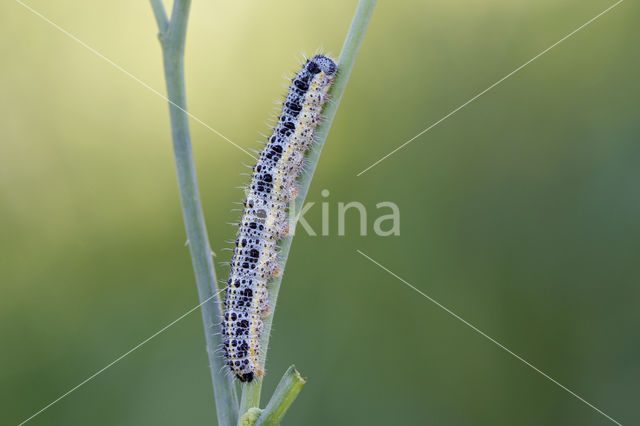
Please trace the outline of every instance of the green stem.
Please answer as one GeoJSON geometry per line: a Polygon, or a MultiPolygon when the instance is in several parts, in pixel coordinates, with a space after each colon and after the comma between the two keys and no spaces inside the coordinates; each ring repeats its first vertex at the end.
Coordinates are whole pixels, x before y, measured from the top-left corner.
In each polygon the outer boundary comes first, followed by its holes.
{"type": "MultiPolygon", "coordinates": [[[[306,198],[319,158],[347,84],[377,0],[360,0],[348,34],[344,43],[338,62],[338,73],[330,93],[332,98],[323,111],[324,120],[316,129],[316,142],[308,156],[307,171],[299,180],[299,194],[294,204],[293,212],[300,212],[306,198]]],[[[261,364],[264,365],[269,342],[271,328],[281,282],[293,239],[294,233],[280,241],[280,262],[282,270],[279,276],[269,286],[269,295],[272,314],[264,319],[264,330],[261,340],[261,347],[265,349],[261,353],[261,364]]],[[[242,398],[240,405],[240,414],[244,413],[250,408],[259,406],[262,383],[262,378],[258,378],[243,386],[242,398]]],[[[298,220],[295,220],[293,226],[294,230],[298,220]]]]}
{"type": "Polygon", "coordinates": [[[179,190],[184,220],[201,307],[208,355],[215,396],[218,424],[222,426],[231,426],[237,423],[238,403],[234,385],[231,378],[223,373],[224,366],[221,357],[216,353],[221,344],[219,325],[222,312],[210,247],[200,200],[190,136],[184,78],[184,49],[190,4],[190,0],[175,0],[171,20],[163,26],[164,8],[160,9],[160,0],[150,0],[159,26],[170,111],[170,116],[179,190]]]}
{"type": "Polygon", "coordinates": [[[254,426],[274,426],[279,425],[286,412],[302,389],[307,380],[301,376],[294,366],[290,366],[283,376],[276,389],[271,399],[258,419],[254,426]]]}
{"type": "Polygon", "coordinates": [[[159,33],[162,34],[165,32],[169,23],[165,8],[162,0],[150,0],[154,15],[158,25],[159,33]]]}

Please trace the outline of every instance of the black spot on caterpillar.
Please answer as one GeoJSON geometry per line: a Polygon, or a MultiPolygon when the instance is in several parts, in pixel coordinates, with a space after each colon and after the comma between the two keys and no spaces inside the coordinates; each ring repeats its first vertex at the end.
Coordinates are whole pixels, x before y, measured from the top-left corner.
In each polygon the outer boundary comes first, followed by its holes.
{"type": "Polygon", "coordinates": [[[223,350],[227,365],[240,381],[249,382],[265,373],[260,360],[260,338],[263,331],[263,318],[269,314],[270,308],[266,283],[280,272],[276,248],[276,242],[288,234],[287,203],[297,196],[298,189],[296,180],[301,172],[305,153],[313,142],[315,128],[321,118],[321,111],[328,98],[327,93],[335,77],[337,66],[331,58],[323,55],[316,55],[305,63],[293,79],[277,123],[254,168],[248,187],[226,290],[225,311],[222,323],[223,350]]]}

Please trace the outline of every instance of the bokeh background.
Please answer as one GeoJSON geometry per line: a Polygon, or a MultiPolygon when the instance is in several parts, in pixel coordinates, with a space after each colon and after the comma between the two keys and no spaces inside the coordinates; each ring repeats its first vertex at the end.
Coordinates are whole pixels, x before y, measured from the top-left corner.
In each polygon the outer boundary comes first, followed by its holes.
{"type": "MultiPolygon", "coordinates": [[[[299,231],[288,263],[274,324],[264,394],[269,396],[284,369],[293,362],[310,380],[284,421],[288,425],[605,425],[611,422],[355,252],[363,251],[623,424],[639,424],[640,364],[640,205],[639,6],[628,0],[362,176],[357,173],[614,3],[608,0],[515,2],[503,0],[441,2],[380,0],[310,190],[308,222],[319,231],[322,201],[330,202],[330,235],[313,237],[299,231]],[[401,208],[401,236],[380,238],[371,232],[381,201],[393,201],[401,208]],[[368,236],[360,236],[357,215],[348,215],[346,236],[337,236],[337,202],[359,201],[369,208],[368,236]]],[[[8,0],[0,6],[0,127],[0,423],[14,426],[198,303],[181,217],[165,101],[16,3],[8,0]]],[[[265,2],[194,0],[188,36],[186,66],[190,112],[245,148],[255,148],[288,73],[297,69],[296,55],[321,48],[338,55],[357,1],[289,1],[265,2]]],[[[33,425],[209,425],[216,423],[200,315],[194,313],[31,421],[33,425]]],[[[163,94],[164,84],[154,19],[148,1],[95,2],[28,0],[28,4],[163,94]]],[[[241,200],[248,156],[194,121],[192,133],[203,203],[216,261],[228,261],[227,241],[235,237],[233,203],[241,200]]],[[[218,266],[218,276],[224,280],[228,268],[218,266]]]]}

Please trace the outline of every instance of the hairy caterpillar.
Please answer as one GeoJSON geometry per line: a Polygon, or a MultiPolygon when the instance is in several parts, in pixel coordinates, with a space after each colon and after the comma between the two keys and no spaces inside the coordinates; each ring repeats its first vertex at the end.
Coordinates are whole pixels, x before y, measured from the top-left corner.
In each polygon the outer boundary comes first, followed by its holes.
{"type": "Polygon", "coordinates": [[[317,55],[307,61],[292,80],[277,123],[265,147],[259,155],[246,191],[246,199],[237,237],[226,290],[225,311],[222,323],[223,349],[227,364],[234,375],[242,382],[249,382],[265,373],[260,360],[260,339],[263,329],[262,318],[268,315],[270,310],[266,283],[280,272],[276,247],[277,241],[288,234],[287,203],[296,198],[298,190],[296,179],[301,172],[305,153],[313,141],[315,128],[321,118],[321,111],[328,98],[327,92],[333,82],[337,67],[333,60],[323,55],[317,55]]]}

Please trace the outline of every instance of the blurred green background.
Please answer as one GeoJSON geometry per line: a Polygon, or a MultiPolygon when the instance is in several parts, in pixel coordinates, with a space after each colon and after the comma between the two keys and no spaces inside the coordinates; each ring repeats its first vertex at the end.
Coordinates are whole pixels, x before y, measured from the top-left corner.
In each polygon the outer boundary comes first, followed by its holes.
{"type": "MultiPolygon", "coordinates": [[[[640,193],[638,4],[628,0],[359,178],[357,173],[614,3],[606,0],[517,2],[463,0],[456,2],[415,1],[379,2],[307,199],[317,203],[306,218],[319,231],[322,200],[330,203],[331,236],[312,237],[299,230],[287,267],[274,324],[264,394],[269,396],[285,368],[293,362],[310,380],[284,421],[288,425],[604,425],[613,423],[356,253],[363,251],[626,426],[639,423],[640,365],[640,193]],[[401,208],[401,236],[377,237],[371,231],[380,201],[393,201],[401,208]],[[337,202],[360,201],[369,208],[369,236],[359,236],[357,215],[348,215],[347,236],[337,236],[337,202]]],[[[181,217],[165,102],[12,0],[0,5],[2,67],[0,71],[0,423],[14,426],[198,303],[181,217]]],[[[296,54],[323,48],[337,57],[357,1],[230,2],[193,0],[185,61],[190,112],[245,148],[255,148],[276,100],[284,92],[282,75],[297,69],[296,54]]],[[[200,315],[194,313],[31,421],[35,425],[212,425],[215,417],[200,315]]],[[[163,94],[161,55],[148,1],[93,2],[30,0],[28,4],[163,94]]],[[[203,202],[216,260],[226,263],[235,229],[225,223],[237,220],[233,203],[241,200],[248,156],[194,121],[192,134],[203,202]]],[[[216,271],[223,280],[229,270],[221,265],[216,271]]]]}

